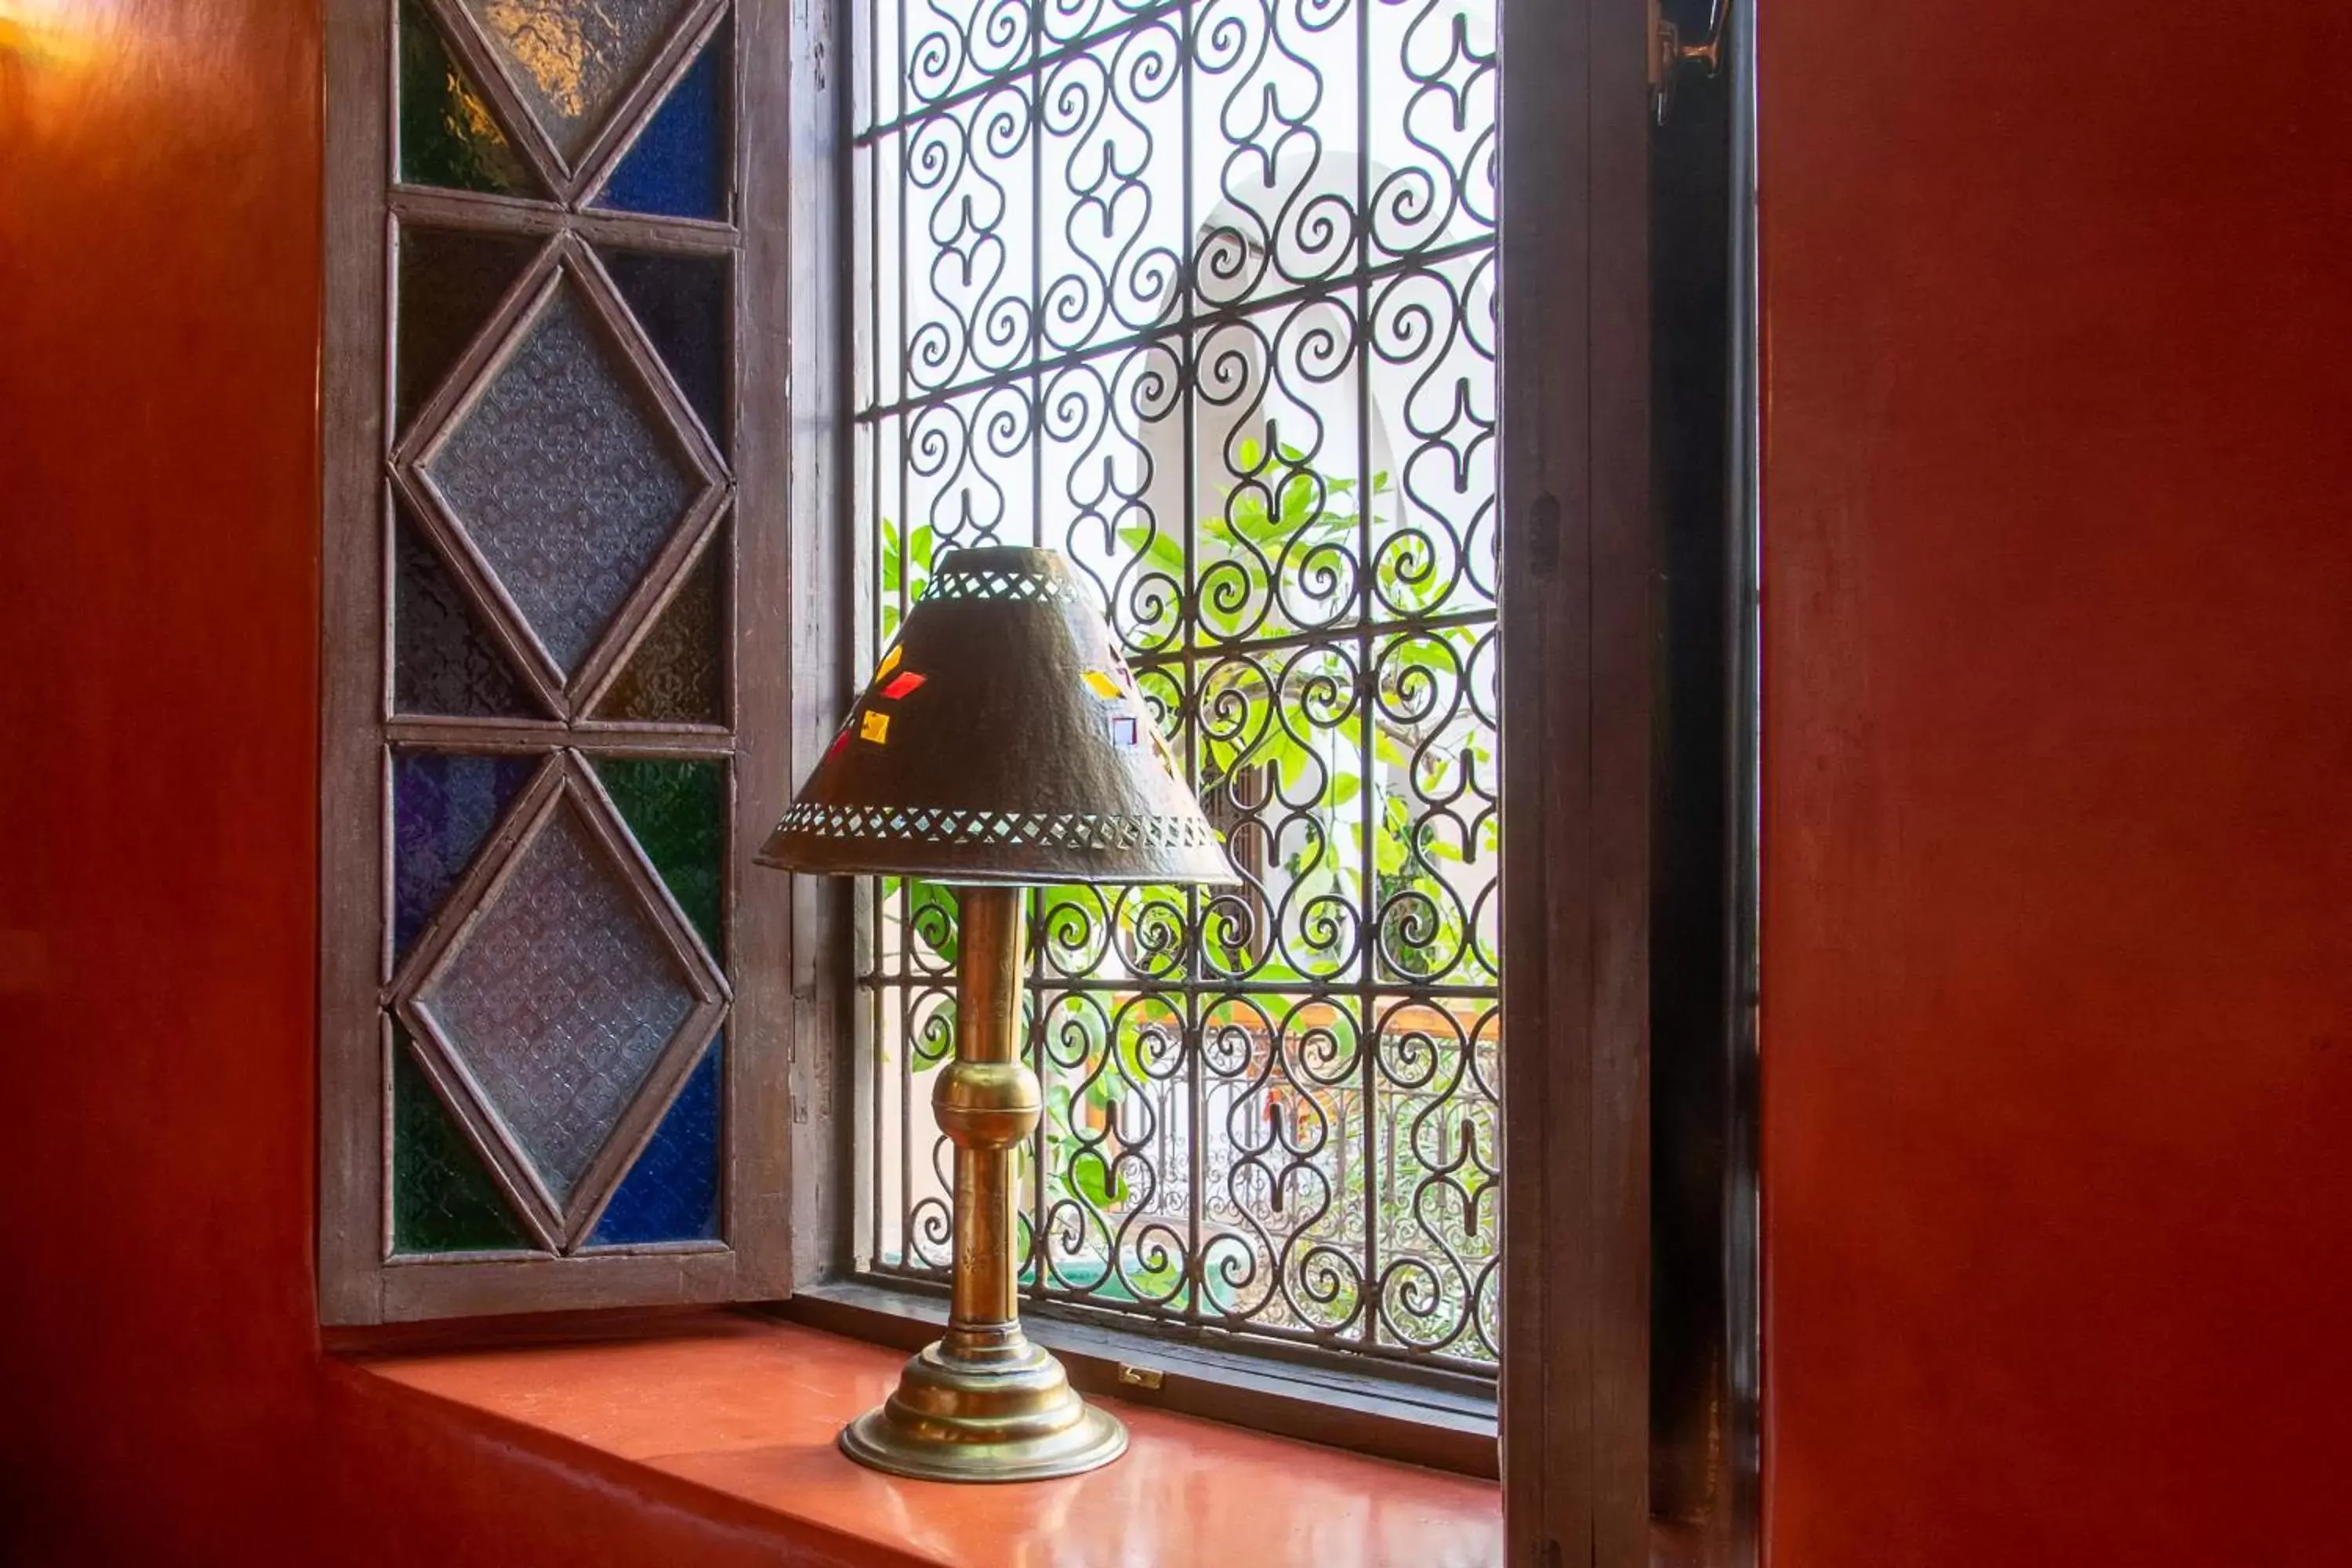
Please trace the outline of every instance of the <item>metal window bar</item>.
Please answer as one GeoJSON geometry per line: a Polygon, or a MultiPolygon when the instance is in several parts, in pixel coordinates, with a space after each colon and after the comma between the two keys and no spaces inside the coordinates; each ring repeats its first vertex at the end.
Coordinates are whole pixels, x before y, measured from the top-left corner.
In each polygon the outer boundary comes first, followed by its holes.
{"type": "MultiPolygon", "coordinates": [[[[877,654],[945,552],[988,542],[1062,548],[1088,581],[1247,884],[1239,890],[1052,889],[1033,895],[1031,1053],[1049,1105],[1025,1163],[1024,1281],[1030,1299],[1491,1374],[1500,1342],[1495,429],[1495,0],[866,0],[856,22],[865,60],[855,135],[856,525],[871,595],[863,653],[877,654]]],[[[863,889],[857,978],[866,1079],[858,1159],[869,1198],[856,1262],[868,1274],[942,1278],[948,1261],[948,1147],[929,1118],[929,1075],[953,1052],[952,894],[881,879],[863,889]]]]}

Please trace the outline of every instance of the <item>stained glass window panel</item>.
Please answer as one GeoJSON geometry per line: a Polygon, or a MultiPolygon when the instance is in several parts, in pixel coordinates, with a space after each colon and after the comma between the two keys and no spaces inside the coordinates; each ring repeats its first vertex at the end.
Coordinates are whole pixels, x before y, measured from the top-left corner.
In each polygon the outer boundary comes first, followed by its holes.
{"type": "Polygon", "coordinates": [[[404,0],[400,9],[399,151],[400,178],[405,183],[509,195],[539,195],[535,180],[499,125],[479,87],[457,63],[420,0],[404,0]]]}
{"type": "MultiPolygon", "coordinates": [[[[322,395],[382,416],[341,422],[327,446],[325,527],[338,573],[323,603],[331,692],[321,775],[334,833],[321,972],[337,984],[328,1029],[322,1061],[321,1310],[340,1321],[472,1310],[497,1257],[718,1241],[737,1136],[766,1164],[782,1131],[727,1121],[728,1031],[747,1066],[776,1037],[757,1006],[736,1031],[724,959],[730,940],[735,759],[786,717],[737,731],[731,683],[738,563],[727,455],[736,388],[738,110],[782,112],[781,80],[740,81],[729,0],[387,0],[366,63],[330,51],[330,90],[361,112],[337,117],[335,140],[371,190],[331,226],[362,247],[333,270],[353,283],[335,320],[369,303],[378,353],[330,355],[322,395]]],[[[673,1300],[686,1279],[585,1258],[494,1276],[530,1308],[564,1306],[583,1286],[608,1300],[673,1300]]],[[[778,1237],[764,1225],[728,1241],[771,1258],[778,1237]]]]}
{"type": "Polygon", "coordinates": [[[726,719],[725,665],[721,643],[727,623],[723,589],[723,561],[727,537],[722,533],[690,569],[671,600],[627,660],[594,711],[598,720],[719,724],[726,719]]]}
{"type": "Polygon", "coordinates": [[[714,443],[725,450],[730,434],[726,420],[730,333],[729,262],[720,257],[617,249],[602,252],[609,274],[714,443]]]}
{"type": "Polygon", "coordinates": [[[393,1058],[393,1241],[396,1252],[425,1253],[516,1249],[532,1247],[480,1158],[414,1059],[408,1036],[395,1025],[393,1058]]]}
{"type": "Polygon", "coordinates": [[[591,1233],[589,1246],[606,1246],[714,1238],[719,1236],[720,1187],[719,1163],[724,1036],[714,1041],[688,1079],[591,1233]]]}
{"type": "Polygon", "coordinates": [[[427,465],[426,471],[541,645],[567,675],[576,670],[683,515],[695,489],[691,472],[658,428],[659,416],[629,379],[569,283],[564,283],[529,326],[525,339],[427,465]]]}
{"type": "Polygon", "coordinates": [[[667,1045],[691,1014],[696,1000],[688,978],[645,905],[567,801],[522,851],[520,861],[417,995],[417,1005],[441,1032],[560,1205],[565,1204],[667,1045]]]}
{"type": "Polygon", "coordinates": [[[727,159],[728,78],[731,64],[731,26],[722,24],[626,153],[594,205],[619,210],[720,221],[728,216],[730,180],[727,159]]]}
{"type": "Polygon", "coordinates": [[[395,752],[393,764],[394,936],[395,955],[404,957],[538,765],[535,758],[508,755],[465,754],[406,750],[395,752]]]}
{"type": "Polygon", "coordinates": [[[439,553],[404,506],[396,508],[394,549],[394,707],[402,714],[518,718],[536,716],[535,707],[501,651],[484,630],[473,606],[450,574],[439,553]]]}
{"type": "Polygon", "coordinates": [[[724,962],[721,943],[727,789],[722,765],[716,761],[606,757],[596,762],[598,773],[629,827],[671,893],[714,955],[724,962]]]}
{"type": "Polygon", "coordinates": [[[403,432],[485,324],[494,305],[521,273],[539,246],[529,237],[464,229],[440,229],[404,225],[399,237],[396,339],[396,424],[403,432]]]}
{"type": "Polygon", "coordinates": [[[464,0],[509,63],[520,90],[548,135],[568,159],[576,160],[655,52],[670,26],[684,8],[684,0],[464,0]]]}

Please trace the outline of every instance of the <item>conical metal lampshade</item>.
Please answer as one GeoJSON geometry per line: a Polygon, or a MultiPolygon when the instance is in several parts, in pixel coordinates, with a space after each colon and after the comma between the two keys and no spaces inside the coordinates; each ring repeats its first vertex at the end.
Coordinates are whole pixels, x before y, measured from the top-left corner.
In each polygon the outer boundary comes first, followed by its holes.
{"type": "Polygon", "coordinates": [[[1055,551],[994,546],[956,552],[943,561],[835,741],[761,852],[762,863],[803,872],[907,875],[967,884],[1234,882],[1221,842],[1178,773],[1090,593],[1055,551]]]}

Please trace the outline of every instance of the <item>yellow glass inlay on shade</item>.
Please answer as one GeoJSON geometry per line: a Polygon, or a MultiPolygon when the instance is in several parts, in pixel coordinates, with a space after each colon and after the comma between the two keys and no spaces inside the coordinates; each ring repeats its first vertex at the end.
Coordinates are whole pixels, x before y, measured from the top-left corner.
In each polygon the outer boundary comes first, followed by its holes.
{"type": "Polygon", "coordinates": [[[1122,688],[1110,676],[1100,670],[1089,668],[1084,674],[1084,679],[1096,695],[1106,700],[1116,700],[1123,695],[1122,688]]]}
{"type": "Polygon", "coordinates": [[[877,668],[875,678],[877,681],[887,677],[898,667],[901,658],[901,648],[894,644],[885,654],[877,668]]]}
{"type": "Polygon", "coordinates": [[[887,743],[889,718],[887,712],[869,711],[863,715],[860,731],[861,739],[877,743],[887,743]]]}

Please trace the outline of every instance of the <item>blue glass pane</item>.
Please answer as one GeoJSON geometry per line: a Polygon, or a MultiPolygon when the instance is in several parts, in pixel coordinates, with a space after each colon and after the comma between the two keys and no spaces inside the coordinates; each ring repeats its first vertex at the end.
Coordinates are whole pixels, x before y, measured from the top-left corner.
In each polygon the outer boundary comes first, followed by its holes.
{"type": "Polygon", "coordinates": [[[394,881],[395,955],[406,954],[509,805],[532,774],[535,758],[404,752],[395,754],[393,786],[394,826],[394,881]]]}
{"type": "Polygon", "coordinates": [[[722,24],[632,146],[594,203],[599,207],[725,222],[729,216],[727,79],[731,55],[731,22],[722,24]]]}
{"type": "Polygon", "coordinates": [[[721,1068],[724,1039],[722,1033],[697,1066],[588,1237],[591,1246],[713,1238],[719,1235],[719,1133],[721,1068]]]}

